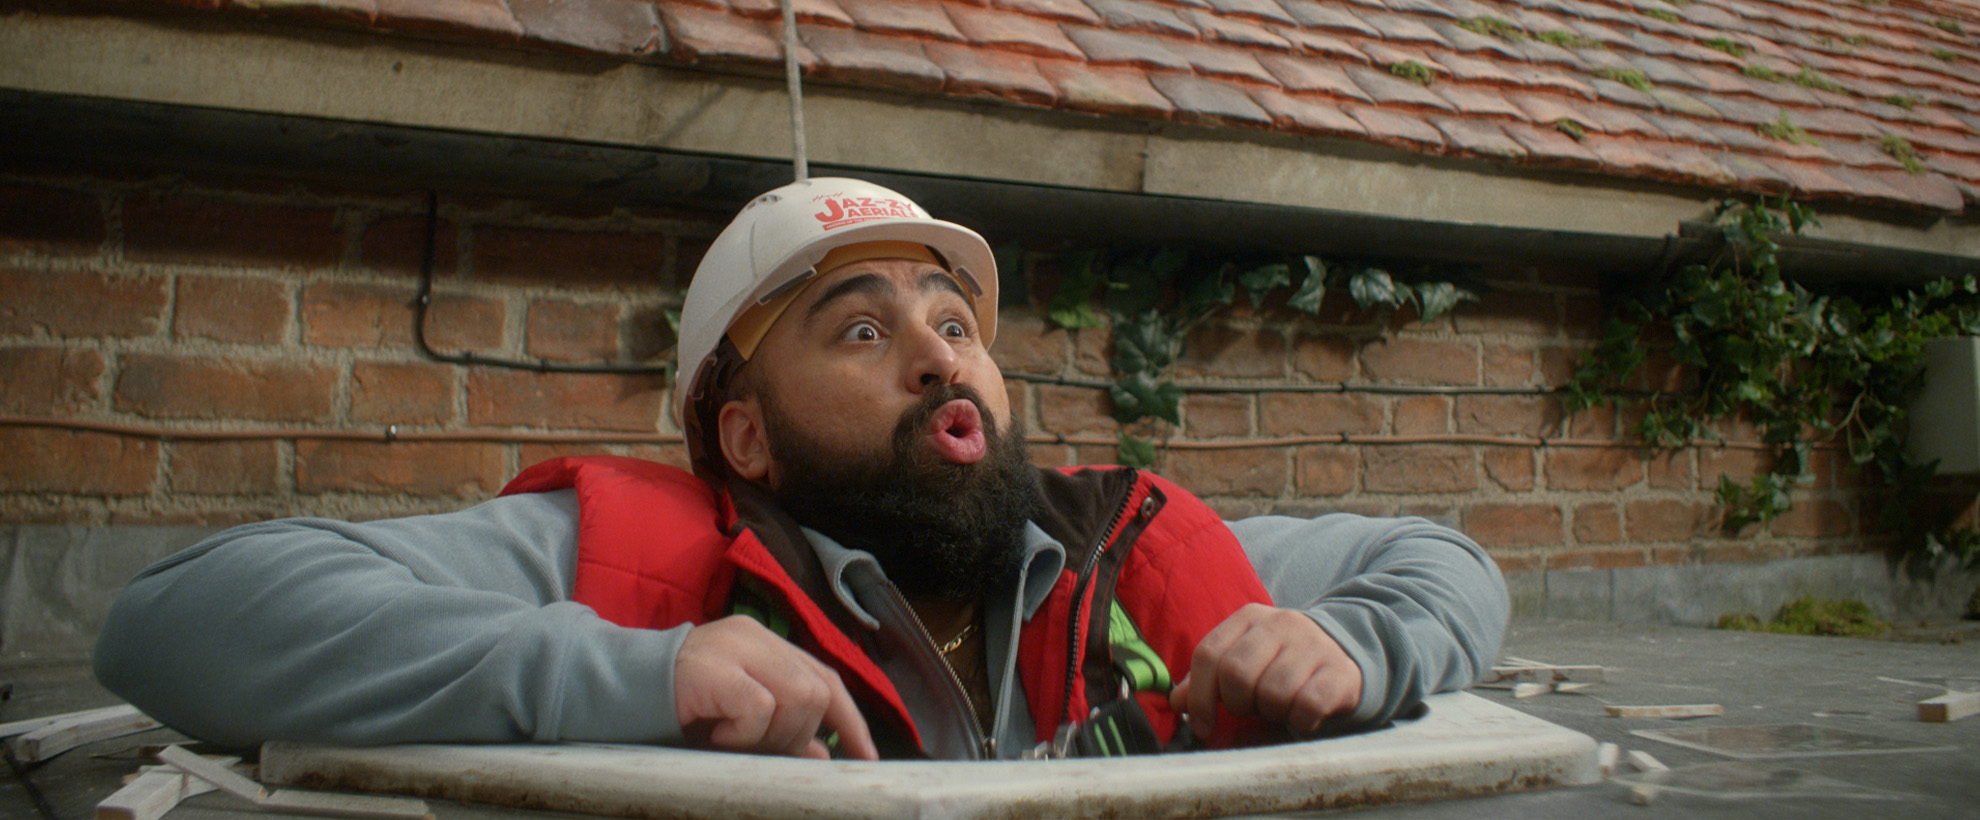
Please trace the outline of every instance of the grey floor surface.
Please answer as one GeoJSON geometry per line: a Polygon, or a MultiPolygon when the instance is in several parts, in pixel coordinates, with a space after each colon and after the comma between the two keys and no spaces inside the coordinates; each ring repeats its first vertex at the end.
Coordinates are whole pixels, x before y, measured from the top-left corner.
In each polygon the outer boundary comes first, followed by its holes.
{"type": "MultiPolygon", "coordinates": [[[[1915,703],[1951,688],[1980,689],[1980,625],[1969,622],[1937,628],[1912,641],[1784,636],[1604,622],[1523,620],[1513,623],[1505,654],[1549,663],[1602,665],[1608,679],[1583,692],[1514,699],[1509,691],[1482,689],[1480,695],[1627,749],[1648,751],[1676,771],[1649,806],[1634,805],[1624,782],[1477,798],[1406,803],[1317,816],[1399,818],[1521,817],[1532,818],[1980,818],[1980,716],[1952,723],[1920,723],[1915,703]],[[1789,748],[1760,752],[1776,756],[1742,759],[1642,736],[1636,732],[1690,732],[1718,727],[1748,727],[1742,739],[1781,740],[1789,748]],[[1720,704],[1725,715],[1685,720],[1607,717],[1603,705],[1720,704]],[[1796,751],[1827,751],[1817,756],[1777,756],[1796,751]]],[[[63,820],[93,817],[95,804],[139,764],[137,746],[176,739],[165,729],[79,748],[51,761],[0,774],[0,818],[63,820]]],[[[0,683],[11,684],[11,696],[0,708],[0,722],[114,703],[114,699],[93,684],[81,659],[0,659],[0,683]]],[[[214,820],[262,817],[226,795],[208,794],[182,804],[166,820],[214,820]]],[[[439,820],[518,820],[556,815],[434,801],[439,820]]]]}

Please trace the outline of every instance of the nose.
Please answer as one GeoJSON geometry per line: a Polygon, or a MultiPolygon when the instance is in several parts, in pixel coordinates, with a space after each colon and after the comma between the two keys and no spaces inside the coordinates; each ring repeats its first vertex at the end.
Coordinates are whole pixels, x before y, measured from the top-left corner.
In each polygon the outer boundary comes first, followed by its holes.
{"type": "Polygon", "coordinates": [[[934,328],[919,326],[910,335],[904,371],[904,388],[917,395],[934,386],[953,382],[959,373],[960,363],[956,350],[934,328]]]}

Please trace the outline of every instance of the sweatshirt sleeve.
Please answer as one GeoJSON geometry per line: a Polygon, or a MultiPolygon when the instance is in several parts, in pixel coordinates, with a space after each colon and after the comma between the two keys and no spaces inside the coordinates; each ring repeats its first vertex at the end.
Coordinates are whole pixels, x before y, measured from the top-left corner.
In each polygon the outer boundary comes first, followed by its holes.
{"type": "Polygon", "coordinates": [[[1477,680],[1497,656],[1509,614],[1509,600],[1501,572],[1481,548],[1464,535],[1421,519],[1381,519],[1335,513],[1310,520],[1267,515],[1230,524],[1278,606],[1302,609],[1345,649],[1363,672],[1363,695],[1350,721],[1359,726],[1385,722],[1414,708],[1427,694],[1464,688],[1477,680]]]}
{"type": "Polygon", "coordinates": [[[576,740],[647,743],[680,741],[672,688],[674,658],[688,626],[661,631],[621,628],[569,600],[576,555],[577,508],[573,492],[504,496],[459,512],[357,524],[319,519],[273,521],[230,529],[144,570],[115,599],[96,647],[94,666],[99,682],[149,715],[194,737],[240,747],[278,738],[354,746],[414,742],[498,742],[576,740]]]}

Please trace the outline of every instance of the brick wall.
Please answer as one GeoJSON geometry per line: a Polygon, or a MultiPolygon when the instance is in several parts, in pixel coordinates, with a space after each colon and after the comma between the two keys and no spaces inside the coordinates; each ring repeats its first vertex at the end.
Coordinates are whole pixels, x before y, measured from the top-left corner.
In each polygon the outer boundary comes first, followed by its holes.
{"type": "MultiPolygon", "coordinates": [[[[0,414],[136,425],[181,433],[172,439],[0,424],[0,523],[215,524],[307,513],[360,519],[450,509],[490,496],[518,468],[558,453],[609,452],[683,463],[662,380],[652,376],[567,375],[432,363],[413,347],[412,305],[426,239],[425,199],[266,181],[45,176],[0,174],[0,414]],[[404,434],[489,431],[488,440],[384,442],[387,426],[404,434]],[[365,440],[287,439],[281,430],[357,431],[365,440]],[[620,438],[619,444],[526,441],[543,436],[620,438]],[[197,440],[214,431],[264,437],[197,440]]],[[[1816,481],[1801,490],[1797,510],[1744,538],[1719,537],[1711,492],[1722,474],[1744,480],[1767,466],[1757,451],[1717,448],[1654,456],[1634,450],[1479,443],[1477,437],[1615,439],[1631,420],[1603,410],[1565,417],[1558,400],[1533,388],[1561,385],[1602,321],[1594,273],[1505,266],[1487,272],[1497,290],[1435,322],[1360,312],[1334,293],[1316,320],[1274,305],[1244,308],[1194,331],[1177,374],[1185,384],[1350,385],[1346,392],[1191,393],[1158,467],[1229,515],[1334,511],[1425,515],[1461,527],[1492,548],[1507,570],[1629,567],[1854,551],[1874,546],[1874,507],[1841,453],[1818,450],[1816,481]],[[1345,434],[1376,442],[1251,446],[1247,441],[1345,434]],[[1499,388],[1503,393],[1384,393],[1384,388],[1499,388]],[[1434,439],[1398,445],[1394,435],[1434,439]]],[[[428,340],[441,351],[557,361],[662,362],[670,341],[663,318],[721,221],[697,213],[442,195],[428,340]]],[[[1009,387],[1047,465],[1111,460],[1114,427],[1104,391],[1014,378],[1009,387]]],[[[1051,329],[1036,308],[1005,311],[996,352],[1006,371],[1034,379],[1104,377],[1107,335],[1051,329]]],[[[1754,441],[1752,430],[1726,429],[1729,439],[1754,441]]]]}

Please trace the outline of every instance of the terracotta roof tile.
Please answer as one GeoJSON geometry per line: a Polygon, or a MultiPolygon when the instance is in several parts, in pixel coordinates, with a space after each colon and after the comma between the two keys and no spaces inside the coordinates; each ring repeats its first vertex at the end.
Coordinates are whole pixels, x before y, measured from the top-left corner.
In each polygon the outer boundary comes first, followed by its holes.
{"type": "Polygon", "coordinates": [[[1562,167],[1589,168],[1601,167],[1602,160],[1571,137],[1550,125],[1538,125],[1523,123],[1505,123],[1500,126],[1507,134],[1529,152],[1529,159],[1537,163],[1562,167]]]}
{"type": "Polygon", "coordinates": [[[1902,164],[1890,154],[1881,148],[1880,144],[1874,139],[1853,139],[1845,137],[1824,140],[1824,147],[1844,163],[1851,167],[1868,168],[1902,168],[1902,164]]]}
{"type": "Polygon", "coordinates": [[[1170,34],[1194,38],[1199,35],[1196,27],[1187,21],[1174,8],[1140,0],[1086,0],[1087,4],[1100,15],[1105,25],[1116,31],[1132,31],[1170,34]]]}
{"type": "Polygon", "coordinates": [[[1236,17],[1223,17],[1205,12],[1192,10],[1187,13],[1190,19],[1199,29],[1206,40],[1223,42],[1241,46],[1260,46],[1275,50],[1291,50],[1294,45],[1284,37],[1274,33],[1258,23],[1236,17]]]}
{"type": "Polygon", "coordinates": [[[1793,115],[1794,119],[1812,132],[1870,137],[1877,137],[1884,131],[1875,121],[1846,110],[1827,108],[1796,110],[1793,115]]]}
{"type": "Polygon", "coordinates": [[[1066,37],[1058,24],[1033,16],[997,12],[960,3],[946,3],[945,7],[952,22],[965,39],[972,43],[1012,49],[1042,56],[1077,57],[1082,55],[1077,46],[1066,37]]]}
{"type": "Polygon", "coordinates": [[[1261,66],[1255,55],[1259,52],[1220,45],[1209,45],[1191,42],[1174,42],[1168,44],[1168,48],[1193,66],[1197,73],[1205,75],[1235,77],[1268,84],[1275,83],[1275,78],[1261,66]]]}
{"type": "Polygon", "coordinates": [[[1628,57],[1631,64],[1640,70],[1648,80],[1660,86],[1675,86],[1690,89],[1703,89],[1706,85],[1674,62],[1645,54],[1628,57]]]}
{"type": "Polygon", "coordinates": [[[929,3],[899,3],[886,0],[836,0],[855,21],[856,26],[865,31],[880,33],[899,33],[925,36],[942,40],[959,41],[966,38],[953,24],[941,5],[929,3]]]}
{"type": "Polygon", "coordinates": [[[1209,0],[1209,5],[1224,16],[1247,17],[1279,23],[1292,24],[1298,22],[1273,0],[1209,0]]]}
{"type": "Polygon", "coordinates": [[[1881,185],[1865,190],[1839,179],[1828,171],[1837,169],[1823,167],[1816,163],[1783,159],[1764,159],[1760,161],[1783,173],[1797,195],[1814,195],[1820,197],[1847,196],[1855,198],[1897,199],[1899,194],[1881,185]]]}
{"type": "Polygon", "coordinates": [[[946,79],[942,69],[928,58],[919,40],[913,38],[871,34],[856,30],[799,24],[801,40],[818,56],[820,73],[825,79],[856,85],[901,88],[924,91],[939,90],[946,79]]]}
{"type": "Polygon", "coordinates": [[[1714,148],[1723,147],[1724,143],[1713,131],[1692,120],[1683,117],[1656,113],[1643,113],[1644,119],[1674,137],[1700,146],[1714,148]]]}
{"type": "Polygon", "coordinates": [[[1270,114],[1278,127],[1295,131],[1328,135],[1359,137],[1367,136],[1367,128],[1330,102],[1292,95],[1270,88],[1255,88],[1250,91],[1253,101],[1270,114]]]}
{"type": "Polygon", "coordinates": [[[1085,24],[1100,24],[1102,19],[1092,9],[1080,0],[993,0],[992,6],[1010,8],[1041,16],[1085,24]]]}
{"type": "Polygon", "coordinates": [[[1381,32],[1382,39],[1392,42],[1405,42],[1427,44],[1449,49],[1450,44],[1431,27],[1413,18],[1400,15],[1371,12],[1361,12],[1356,14],[1366,23],[1381,32]]]}
{"type": "Polygon", "coordinates": [[[1922,158],[1926,165],[1933,170],[1953,178],[1961,179],[1980,184],[1980,158],[1950,156],[1946,155],[1927,155],[1922,158]]]}
{"type": "Polygon", "coordinates": [[[1463,28],[1449,20],[1433,20],[1426,23],[1448,42],[1453,50],[1460,52],[1492,51],[1506,59],[1515,60],[1524,60],[1524,55],[1500,39],[1479,34],[1463,28]]]}
{"type": "Polygon", "coordinates": [[[1387,10],[1389,6],[1382,0],[1347,0],[1347,2],[1357,5],[1380,10],[1387,10]]]}
{"type": "Polygon", "coordinates": [[[1515,41],[1511,44],[1531,63],[1547,63],[1579,71],[1587,71],[1588,62],[1572,51],[1538,40],[1527,39],[1515,41]]]}
{"type": "Polygon", "coordinates": [[[1648,143],[1646,149],[1661,156],[1665,162],[1664,170],[1672,181],[1680,181],[1716,187],[1729,187],[1738,183],[1738,177],[1717,160],[1713,154],[1692,146],[1670,143],[1648,143]]]}
{"type": "Polygon", "coordinates": [[[1381,42],[1370,42],[1362,43],[1360,49],[1372,59],[1373,64],[1386,69],[1404,63],[1412,62],[1422,65],[1436,73],[1439,77],[1449,74],[1448,70],[1420,50],[1412,47],[1394,47],[1381,42]]]}
{"type": "Polygon", "coordinates": [[[1441,132],[1421,119],[1410,114],[1364,106],[1347,106],[1343,109],[1366,128],[1371,139],[1383,144],[1408,149],[1441,149],[1445,143],[1441,132]]]}
{"type": "Polygon", "coordinates": [[[1692,95],[1699,101],[1708,106],[1727,121],[1749,125],[1758,125],[1776,122],[1786,109],[1767,101],[1748,98],[1717,95],[1700,92],[1692,95]]]}
{"type": "Polygon", "coordinates": [[[1652,178],[1669,180],[1678,178],[1685,172],[1665,153],[1654,149],[1652,143],[1632,138],[1623,138],[1591,133],[1578,143],[1581,147],[1598,157],[1604,165],[1629,169],[1635,174],[1652,178]]]}
{"type": "Polygon", "coordinates": [[[1191,68],[1189,62],[1166,47],[1159,38],[1137,33],[1115,31],[1110,29],[1066,26],[1065,32],[1091,62],[1098,64],[1123,64],[1175,70],[1187,70],[1191,68]]]}
{"type": "Polygon", "coordinates": [[[1351,80],[1342,67],[1309,58],[1284,55],[1261,55],[1260,62],[1278,79],[1278,84],[1291,91],[1301,92],[1320,91],[1339,97],[1355,99],[1370,103],[1376,101],[1351,80]]]}
{"type": "Polygon", "coordinates": [[[1276,31],[1303,52],[1332,59],[1367,63],[1371,60],[1362,52],[1356,49],[1344,40],[1329,35],[1303,29],[1280,29],[1276,31]]]}
{"type": "Polygon", "coordinates": [[[1173,105],[1149,82],[1146,71],[1114,66],[1092,66],[1077,62],[1039,59],[1037,68],[1058,90],[1060,100],[1069,107],[1090,113],[1153,117],[1165,119],[1173,112],[1173,105]]]}
{"type": "Polygon", "coordinates": [[[1651,110],[1660,110],[1662,106],[1649,94],[1617,81],[1601,78],[1591,78],[1588,83],[1594,88],[1601,99],[1640,109],[1651,110]]]}
{"type": "Polygon", "coordinates": [[[1446,3],[1435,0],[1387,0],[1386,5],[1392,10],[1436,17],[1457,17],[1458,13],[1446,3]]]}
{"type": "Polygon", "coordinates": [[[1360,66],[1347,66],[1345,70],[1350,78],[1377,103],[1397,103],[1424,106],[1447,111],[1455,110],[1451,103],[1431,92],[1423,86],[1395,75],[1385,69],[1360,66]]]}
{"type": "Polygon", "coordinates": [[[1482,117],[1500,116],[1523,120],[1528,118],[1526,113],[1505,98],[1498,89],[1487,86],[1477,86],[1446,83],[1439,83],[1431,85],[1430,90],[1451,103],[1459,113],[1482,117]]]}
{"type": "Polygon", "coordinates": [[[1242,87],[1232,83],[1187,74],[1149,73],[1149,81],[1174,105],[1179,119],[1198,122],[1228,122],[1269,125],[1273,117],[1254,102],[1242,87]]]}
{"type": "Polygon", "coordinates": [[[1595,77],[1565,72],[1550,68],[1512,65],[1508,67],[1509,72],[1518,77],[1521,84],[1538,89],[1549,89],[1563,93],[1577,95],[1585,99],[1596,99],[1599,95],[1593,84],[1595,77]]]}
{"type": "Polygon", "coordinates": [[[1507,99],[1525,113],[1524,119],[1543,124],[1551,124],[1563,119],[1573,120],[1585,126],[1592,125],[1587,117],[1567,99],[1549,95],[1522,93],[1508,93],[1507,99]]]}
{"type": "MultiPolygon", "coordinates": [[[[686,63],[756,62],[781,64],[783,57],[780,24],[746,18],[683,4],[670,4],[659,8],[660,15],[670,38],[669,55],[686,63]]],[[[799,50],[799,65],[809,68],[817,65],[816,56],[801,44],[799,50]]]]}
{"type": "Polygon", "coordinates": [[[1505,159],[1524,159],[1528,153],[1518,142],[1507,136],[1497,124],[1489,121],[1447,116],[1434,116],[1427,120],[1442,133],[1449,148],[1461,152],[1505,159]]]}
{"type": "Polygon", "coordinates": [[[1705,123],[1699,125],[1714,135],[1718,142],[1726,148],[1749,154],[1766,154],[1775,152],[1775,142],[1760,135],[1753,127],[1729,123],[1705,123]]]}
{"type": "Polygon", "coordinates": [[[1520,82],[1517,77],[1492,61],[1472,58],[1456,54],[1440,55],[1439,61],[1455,79],[1466,82],[1480,82],[1512,85],[1520,82]]]}
{"type": "Polygon", "coordinates": [[[1581,51],[1581,58],[1589,65],[1591,77],[1596,70],[1611,69],[1622,71],[1636,70],[1636,66],[1625,55],[1630,52],[1613,51],[1605,49],[1581,51]]]}
{"type": "Polygon", "coordinates": [[[1655,139],[1668,139],[1671,135],[1642,116],[1620,107],[1600,103],[1582,102],[1576,105],[1575,109],[1581,115],[1580,120],[1591,124],[1604,133],[1615,134],[1634,134],[1655,139]]]}
{"type": "Polygon", "coordinates": [[[1676,90],[1665,88],[1652,88],[1650,95],[1661,109],[1702,119],[1711,120],[1719,119],[1723,116],[1714,108],[1694,97],[1676,90]]]}
{"type": "Polygon", "coordinates": [[[994,98],[1028,105],[1049,106],[1057,100],[1057,89],[1041,74],[1032,58],[1009,52],[975,48],[951,43],[930,43],[925,48],[929,57],[946,75],[944,91],[961,96],[994,98]]]}
{"type": "Polygon", "coordinates": [[[1916,146],[1929,147],[1957,153],[1972,154],[1980,154],[1980,140],[1970,135],[1933,128],[1904,128],[1894,127],[1893,131],[1900,132],[1916,146]]]}
{"type": "Polygon", "coordinates": [[[633,56],[664,48],[664,40],[656,10],[651,4],[618,2],[611,0],[508,0],[508,5],[525,39],[568,48],[575,51],[633,56]],[[571,13],[574,5],[585,5],[584,13],[571,13]]]}
{"type": "MultiPolygon", "coordinates": [[[[1730,89],[1730,93],[1746,94],[1765,99],[1774,103],[1801,106],[1818,106],[1823,102],[1810,90],[1788,82],[1776,82],[1739,75],[1724,75],[1734,80],[1737,87],[1730,89]]],[[[1715,87],[1708,89],[1716,93],[1728,93],[1729,89],[1715,87]]],[[[1716,76],[1719,72],[1697,72],[1701,75],[1710,73],[1716,76]]]]}
{"type": "Polygon", "coordinates": [[[1566,22],[1572,32],[1600,43],[1606,48],[1615,48],[1633,45],[1633,41],[1626,35],[1609,26],[1591,20],[1571,19],[1566,22]]]}
{"type": "Polygon", "coordinates": [[[1280,0],[1282,7],[1303,26],[1350,33],[1377,38],[1381,37],[1381,32],[1359,18],[1343,10],[1308,0],[1280,0]]]}
{"type": "Polygon", "coordinates": [[[394,30],[449,33],[461,29],[477,32],[498,33],[511,40],[518,39],[523,32],[503,0],[453,0],[443,3],[427,2],[423,0],[377,0],[380,26],[394,30]]]}
{"type": "Polygon", "coordinates": [[[1790,178],[1782,171],[1756,157],[1731,152],[1720,155],[1717,161],[1733,175],[1742,190],[1769,195],[1779,195],[1788,193],[1795,188],[1790,178]]]}

